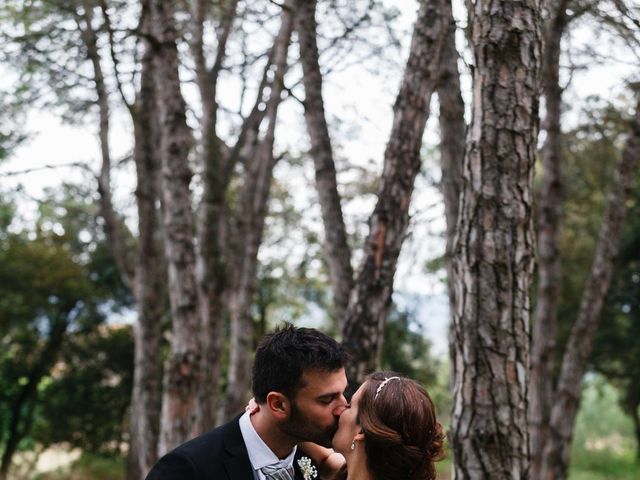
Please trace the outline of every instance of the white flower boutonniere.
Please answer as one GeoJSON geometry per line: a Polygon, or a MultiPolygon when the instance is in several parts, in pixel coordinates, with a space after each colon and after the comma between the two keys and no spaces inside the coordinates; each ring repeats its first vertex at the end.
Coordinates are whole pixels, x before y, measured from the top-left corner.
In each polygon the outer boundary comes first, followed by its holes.
{"type": "Polygon", "coordinates": [[[298,461],[298,466],[299,466],[304,479],[305,480],[311,480],[317,478],[317,472],[316,468],[312,464],[310,458],[302,456],[298,461]]]}

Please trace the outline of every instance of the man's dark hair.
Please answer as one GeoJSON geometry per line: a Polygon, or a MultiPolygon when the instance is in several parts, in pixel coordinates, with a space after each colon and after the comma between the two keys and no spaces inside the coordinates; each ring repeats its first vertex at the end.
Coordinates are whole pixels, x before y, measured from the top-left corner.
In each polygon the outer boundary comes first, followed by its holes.
{"type": "Polygon", "coordinates": [[[265,403],[268,392],[275,391],[285,394],[288,398],[293,399],[297,390],[302,387],[302,376],[305,371],[314,369],[322,371],[331,372],[343,368],[347,360],[347,355],[343,347],[332,338],[317,330],[310,328],[297,328],[289,324],[264,336],[257,348],[255,355],[253,369],[253,393],[255,400],[259,403],[265,403]]]}

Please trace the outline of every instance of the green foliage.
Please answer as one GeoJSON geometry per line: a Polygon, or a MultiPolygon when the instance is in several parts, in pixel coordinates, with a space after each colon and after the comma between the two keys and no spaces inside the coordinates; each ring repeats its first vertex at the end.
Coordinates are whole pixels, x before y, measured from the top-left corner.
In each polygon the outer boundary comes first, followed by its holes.
{"type": "Polygon", "coordinates": [[[580,305],[584,286],[591,267],[615,164],[621,153],[621,149],[628,130],[627,113],[624,107],[629,100],[618,99],[619,106],[592,96],[588,101],[581,114],[581,122],[575,129],[564,134],[564,150],[565,160],[562,172],[564,202],[561,221],[560,244],[560,253],[562,269],[562,285],[559,312],[557,360],[558,364],[580,305]]]}
{"type": "MultiPolygon", "coordinates": [[[[640,384],[637,380],[640,369],[640,175],[638,175],[635,188],[628,203],[629,211],[619,253],[610,288],[606,298],[600,326],[597,332],[592,359],[595,369],[605,375],[623,391],[620,403],[625,412],[640,421],[640,384]]],[[[640,458],[640,437],[638,437],[636,447],[638,460],[640,458]]]]}
{"type": "Polygon", "coordinates": [[[438,420],[445,428],[449,421],[452,402],[449,384],[449,369],[448,360],[435,357],[430,352],[431,346],[429,341],[426,337],[422,326],[418,321],[415,314],[409,309],[400,309],[393,304],[385,326],[385,332],[381,362],[381,369],[395,371],[416,380],[426,388],[436,407],[438,420]]]}
{"type": "MultiPolygon", "coordinates": [[[[108,329],[104,323],[108,313],[129,304],[129,296],[118,292],[122,285],[107,271],[115,269],[105,253],[104,238],[98,225],[86,219],[93,218],[94,204],[76,188],[68,187],[41,202],[38,220],[31,230],[20,230],[17,225],[26,225],[24,219],[12,226],[9,220],[5,221],[0,236],[0,391],[0,449],[12,451],[17,440],[19,448],[32,449],[38,444],[66,441],[90,451],[117,452],[127,427],[123,424],[130,394],[133,350],[130,328],[108,329]]],[[[3,206],[7,218],[11,218],[11,205],[3,206]]]]}
{"type": "MultiPolygon", "coordinates": [[[[0,92],[0,163],[10,156],[11,152],[19,145],[25,141],[26,137],[21,131],[19,127],[22,120],[22,110],[16,101],[12,101],[2,92],[0,92]]],[[[0,228],[3,226],[0,222],[0,228]]]]}
{"type": "Polygon", "coordinates": [[[576,429],[572,447],[572,460],[569,478],[573,480],[635,479],[640,477],[640,466],[634,460],[633,424],[618,405],[622,393],[601,376],[591,376],[585,381],[580,409],[576,422],[576,429]]]}
{"type": "Polygon", "coordinates": [[[423,328],[418,322],[412,311],[398,309],[394,304],[389,315],[385,326],[384,339],[381,361],[382,370],[392,370],[414,379],[424,385],[430,385],[435,383],[440,363],[430,355],[430,344],[424,335],[423,328]]]}
{"type": "Polygon", "coordinates": [[[133,361],[133,338],[130,326],[111,327],[104,326],[89,332],[71,336],[58,365],[51,377],[41,388],[41,402],[38,412],[41,421],[34,426],[33,438],[44,445],[66,442],[87,452],[115,455],[119,453],[127,430],[126,418],[132,385],[133,361]]]}

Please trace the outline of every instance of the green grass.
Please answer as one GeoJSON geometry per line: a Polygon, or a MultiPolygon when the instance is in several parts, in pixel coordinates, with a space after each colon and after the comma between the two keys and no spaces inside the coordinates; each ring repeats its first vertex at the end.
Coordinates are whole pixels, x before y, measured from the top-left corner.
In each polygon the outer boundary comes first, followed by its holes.
{"type": "Polygon", "coordinates": [[[634,452],[626,452],[620,455],[606,451],[598,452],[590,452],[586,451],[575,457],[573,462],[569,477],[570,480],[634,480],[640,478],[640,464],[635,462],[635,456],[634,452]]]}
{"type": "Polygon", "coordinates": [[[569,480],[631,480],[640,478],[640,464],[636,462],[636,446],[633,434],[633,424],[629,417],[624,414],[619,405],[619,392],[600,376],[590,376],[585,382],[580,410],[577,418],[574,439],[572,448],[569,480]]]}
{"type": "Polygon", "coordinates": [[[125,471],[125,459],[120,457],[106,457],[89,454],[83,454],[78,461],[75,462],[68,468],[40,475],[33,480],[123,480],[125,471]]]}

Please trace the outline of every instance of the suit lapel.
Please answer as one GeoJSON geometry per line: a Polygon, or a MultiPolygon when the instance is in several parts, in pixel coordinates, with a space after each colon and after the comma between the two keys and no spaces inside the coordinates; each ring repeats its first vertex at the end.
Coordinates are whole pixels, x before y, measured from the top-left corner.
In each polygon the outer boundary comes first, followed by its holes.
{"type": "Polygon", "coordinates": [[[227,427],[224,436],[224,443],[226,451],[228,455],[224,462],[225,469],[230,480],[253,480],[253,471],[239,426],[239,416],[234,421],[230,422],[227,427]]]}

